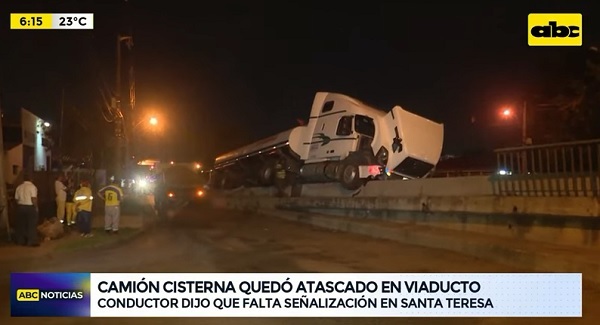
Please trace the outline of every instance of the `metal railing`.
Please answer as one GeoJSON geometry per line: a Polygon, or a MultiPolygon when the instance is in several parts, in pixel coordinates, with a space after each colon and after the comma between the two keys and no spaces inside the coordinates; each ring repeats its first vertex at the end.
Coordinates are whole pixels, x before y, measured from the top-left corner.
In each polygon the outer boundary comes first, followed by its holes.
{"type": "Polygon", "coordinates": [[[600,196],[600,175],[599,171],[600,161],[600,139],[558,143],[553,144],[507,148],[495,150],[498,170],[491,178],[495,194],[505,196],[579,196],[596,197],[600,196]]]}
{"type": "Polygon", "coordinates": [[[480,176],[485,176],[493,174],[496,171],[489,169],[474,169],[472,170],[466,169],[464,170],[434,170],[429,177],[434,178],[444,178],[457,177],[480,176]]]}

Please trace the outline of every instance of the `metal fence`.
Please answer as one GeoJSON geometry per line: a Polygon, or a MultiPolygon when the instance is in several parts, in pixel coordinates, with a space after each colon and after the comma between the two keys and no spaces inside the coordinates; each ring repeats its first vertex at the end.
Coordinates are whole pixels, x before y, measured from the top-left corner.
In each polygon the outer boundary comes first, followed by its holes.
{"type": "Polygon", "coordinates": [[[497,171],[491,178],[496,195],[511,196],[579,196],[596,197],[600,196],[600,175],[599,171],[600,161],[600,139],[591,140],[499,149],[495,151],[497,159],[497,171]]]}

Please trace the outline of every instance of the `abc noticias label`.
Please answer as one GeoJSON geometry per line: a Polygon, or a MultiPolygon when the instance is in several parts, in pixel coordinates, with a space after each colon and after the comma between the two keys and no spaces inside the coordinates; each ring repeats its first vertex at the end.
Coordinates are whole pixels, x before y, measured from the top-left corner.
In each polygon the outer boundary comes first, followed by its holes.
{"type": "Polygon", "coordinates": [[[231,317],[488,317],[582,317],[582,277],[580,273],[318,273],[46,273],[11,273],[11,316],[16,317],[231,317]]]}

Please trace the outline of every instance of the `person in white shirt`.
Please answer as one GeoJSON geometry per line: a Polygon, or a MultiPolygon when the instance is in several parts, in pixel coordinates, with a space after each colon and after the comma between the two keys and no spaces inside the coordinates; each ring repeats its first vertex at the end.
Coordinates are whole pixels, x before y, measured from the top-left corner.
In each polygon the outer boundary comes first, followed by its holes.
{"type": "Polygon", "coordinates": [[[64,222],[64,220],[66,209],[66,198],[67,194],[66,192],[67,188],[65,184],[65,178],[62,174],[58,176],[55,182],[56,203],[57,207],[56,216],[59,221],[64,222]]]}
{"type": "Polygon", "coordinates": [[[31,178],[27,175],[24,175],[24,182],[16,188],[15,194],[15,198],[17,202],[17,217],[15,231],[16,242],[20,245],[35,246],[39,246],[37,231],[38,221],[38,201],[37,197],[38,191],[36,186],[31,182],[31,178]]]}

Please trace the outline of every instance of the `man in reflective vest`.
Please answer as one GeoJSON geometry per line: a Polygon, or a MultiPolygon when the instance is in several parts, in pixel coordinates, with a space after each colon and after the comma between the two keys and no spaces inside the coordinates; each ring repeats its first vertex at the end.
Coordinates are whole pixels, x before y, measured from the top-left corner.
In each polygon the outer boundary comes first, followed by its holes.
{"type": "Polygon", "coordinates": [[[85,180],[81,182],[81,186],[79,190],[75,192],[74,197],[75,205],[77,213],[77,222],[82,237],[92,237],[91,228],[92,206],[92,201],[93,199],[92,192],[89,181],[85,180]]]}
{"type": "Polygon", "coordinates": [[[69,180],[66,192],[66,200],[65,204],[66,214],[66,223],[68,226],[72,226],[76,224],[76,217],[77,213],[75,207],[74,195],[75,191],[74,185],[72,180],[69,180]]]}
{"type": "Polygon", "coordinates": [[[117,184],[113,177],[110,184],[104,187],[98,192],[99,197],[104,200],[105,204],[105,232],[110,233],[116,234],[118,233],[120,217],[120,204],[122,200],[124,195],[123,191],[117,184]]]}

